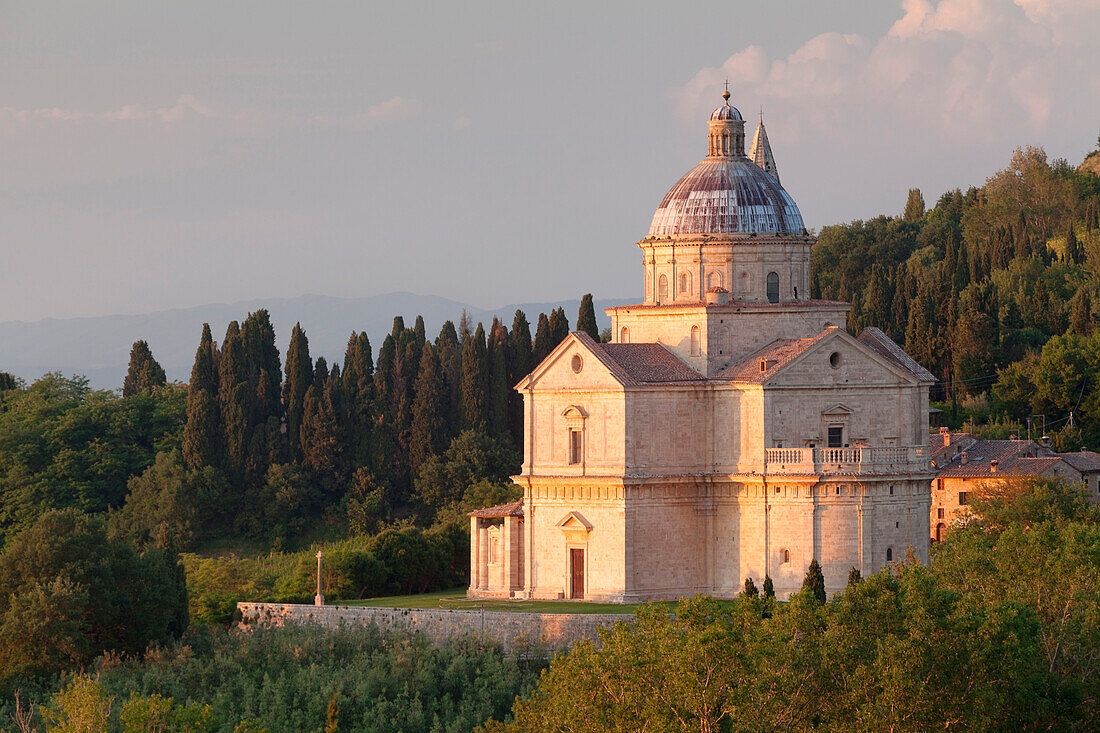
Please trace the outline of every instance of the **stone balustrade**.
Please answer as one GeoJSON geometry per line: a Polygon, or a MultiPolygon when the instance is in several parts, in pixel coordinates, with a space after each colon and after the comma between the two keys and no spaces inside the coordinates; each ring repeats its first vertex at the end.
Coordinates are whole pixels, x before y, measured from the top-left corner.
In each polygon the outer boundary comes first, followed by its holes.
{"type": "Polygon", "coordinates": [[[921,472],[930,470],[927,446],[860,446],[843,448],[774,448],[765,450],[765,473],[781,475],[800,475],[830,473],[857,474],[876,474],[902,472],[921,472]]]}

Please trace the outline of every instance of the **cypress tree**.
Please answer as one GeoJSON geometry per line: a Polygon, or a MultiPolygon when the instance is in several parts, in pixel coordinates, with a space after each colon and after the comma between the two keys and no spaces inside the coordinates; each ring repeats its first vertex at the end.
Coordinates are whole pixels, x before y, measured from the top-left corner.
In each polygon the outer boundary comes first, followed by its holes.
{"type": "Polygon", "coordinates": [[[342,432],[348,448],[346,456],[349,473],[358,467],[369,466],[372,454],[372,436],[375,407],[375,381],[374,366],[369,338],[365,332],[357,333],[353,331],[349,338],[341,374],[341,386],[343,399],[345,423],[342,432]]]}
{"type": "Polygon", "coordinates": [[[285,380],[283,385],[282,396],[286,417],[287,440],[292,461],[298,461],[302,457],[300,432],[304,411],[305,394],[313,383],[313,364],[309,354],[308,339],[297,322],[292,330],[285,363],[285,380]]]}
{"type": "Polygon", "coordinates": [[[166,375],[164,370],[154,357],[145,340],[139,340],[132,345],[128,370],[123,386],[123,398],[139,394],[151,394],[155,388],[166,384],[166,375]]]}
{"type": "Polygon", "coordinates": [[[336,418],[335,413],[322,385],[314,384],[308,388],[303,403],[303,414],[300,433],[300,452],[302,464],[313,471],[324,474],[331,474],[338,466],[338,447],[336,418]]]}
{"type": "Polygon", "coordinates": [[[476,332],[464,341],[462,355],[462,386],[463,428],[482,431],[486,428],[486,389],[487,381],[485,332],[483,326],[479,323],[476,332]]]}
{"type": "Polygon", "coordinates": [[[462,351],[454,324],[448,320],[443,325],[435,343],[435,350],[445,387],[443,407],[445,440],[448,444],[461,431],[462,415],[461,385],[462,367],[462,351]]]}
{"type": "Polygon", "coordinates": [[[569,334],[570,330],[569,323],[563,308],[559,307],[553,310],[550,315],[549,321],[551,340],[551,351],[559,345],[569,334]]]}
{"type": "Polygon", "coordinates": [[[315,363],[313,377],[313,383],[322,384],[326,383],[330,375],[326,359],[322,356],[319,356],[315,363]]]}
{"type": "Polygon", "coordinates": [[[858,568],[852,566],[849,572],[847,584],[848,588],[855,586],[862,581],[861,574],[858,568]]]}
{"type": "Polygon", "coordinates": [[[181,442],[182,453],[189,466],[196,468],[217,465],[219,454],[220,421],[215,392],[214,361],[214,348],[209,324],[204,324],[200,344],[197,350],[189,384],[186,417],[181,442]]]}
{"type": "Polygon", "coordinates": [[[222,429],[225,465],[232,477],[237,480],[243,479],[248,456],[248,448],[251,442],[251,393],[243,349],[243,340],[237,322],[233,321],[229,326],[223,343],[222,354],[219,364],[219,377],[218,398],[222,416],[222,429]]]}
{"type": "Polygon", "coordinates": [[[493,437],[505,442],[511,442],[511,433],[509,425],[509,410],[510,386],[508,370],[508,330],[495,318],[489,334],[487,361],[488,365],[488,376],[487,411],[489,432],[493,437]]]}
{"type": "Polygon", "coordinates": [[[581,300],[578,316],[577,325],[577,330],[588,334],[596,342],[600,342],[599,332],[594,311],[593,298],[591,293],[584,295],[581,300]]]}
{"type": "Polygon", "coordinates": [[[909,189],[909,190],[903,218],[909,222],[915,222],[920,220],[925,215],[925,202],[922,194],[919,188],[909,189]]]}
{"type": "Polygon", "coordinates": [[[418,348],[421,348],[426,341],[426,332],[424,320],[421,315],[417,315],[414,325],[413,331],[415,338],[418,343],[418,348]]]}
{"type": "Polygon", "coordinates": [[[1080,287],[1071,299],[1070,308],[1070,330],[1074,333],[1081,335],[1090,335],[1094,328],[1092,313],[1091,299],[1088,292],[1084,287],[1080,287]]]}
{"type": "Polygon", "coordinates": [[[532,368],[542,362],[554,348],[553,338],[549,321],[545,313],[540,313],[532,349],[532,368]]]}
{"type": "Polygon", "coordinates": [[[1075,265],[1080,264],[1082,260],[1081,251],[1072,222],[1067,228],[1066,235],[1065,255],[1064,256],[1066,261],[1075,265]]]}
{"type": "Polygon", "coordinates": [[[261,481],[271,463],[283,461],[287,445],[282,431],[281,378],[282,372],[279,353],[275,343],[275,335],[267,309],[260,309],[248,315],[241,327],[241,334],[251,400],[250,413],[251,434],[247,451],[246,469],[252,482],[261,481]]]}
{"type": "Polygon", "coordinates": [[[409,458],[410,468],[414,477],[418,474],[420,467],[430,458],[441,454],[446,447],[445,437],[446,423],[445,414],[446,386],[440,365],[434,349],[426,342],[422,348],[422,354],[415,386],[415,400],[413,406],[409,458]]]}
{"type": "Polygon", "coordinates": [[[516,310],[509,341],[509,423],[513,446],[521,447],[523,443],[523,399],[521,394],[512,388],[534,368],[530,326],[522,310],[516,310]]]}
{"type": "Polygon", "coordinates": [[[741,594],[743,596],[741,597],[754,598],[758,596],[759,592],[752,578],[747,576],[744,584],[744,588],[741,594]]]}
{"type": "Polygon", "coordinates": [[[819,605],[824,605],[827,598],[822,570],[818,562],[815,557],[810,563],[802,586],[803,590],[809,590],[819,605]]]}
{"type": "Polygon", "coordinates": [[[773,581],[770,577],[770,575],[766,574],[763,585],[763,594],[765,598],[773,598],[775,597],[773,581]]]}

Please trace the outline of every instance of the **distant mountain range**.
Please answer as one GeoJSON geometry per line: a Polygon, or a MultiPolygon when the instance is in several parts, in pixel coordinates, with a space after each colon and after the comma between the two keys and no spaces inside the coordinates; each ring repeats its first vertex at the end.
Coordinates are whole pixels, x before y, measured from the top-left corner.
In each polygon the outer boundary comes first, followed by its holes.
{"type": "MultiPolygon", "coordinates": [[[[424,317],[427,334],[434,339],[445,320],[458,322],[464,309],[474,323],[481,321],[488,325],[496,315],[510,328],[516,308],[522,309],[530,322],[533,335],[539,314],[562,306],[575,328],[580,299],[546,303],[511,304],[488,310],[436,296],[398,292],[362,298],[342,298],[317,295],[216,304],[154,312],[146,315],[118,315],[86,318],[46,319],[34,322],[0,322],[0,371],[7,371],[29,382],[50,371],[87,376],[94,388],[121,388],[133,342],[144,338],[171,380],[188,380],[203,323],[210,323],[215,339],[220,343],[230,320],[243,321],[249,312],[265,307],[270,313],[281,355],[285,355],[288,337],[295,322],[300,322],[309,339],[311,357],[324,356],[330,363],[341,362],[350,332],[367,331],[375,353],[387,333],[391,332],[394,316],[402,315],[410,328],[419,314],[424,317]]],[[[635,302],[630,299],[596,300],[596,316],[601,329],[611,324],[601,309],[635,302]]]]}

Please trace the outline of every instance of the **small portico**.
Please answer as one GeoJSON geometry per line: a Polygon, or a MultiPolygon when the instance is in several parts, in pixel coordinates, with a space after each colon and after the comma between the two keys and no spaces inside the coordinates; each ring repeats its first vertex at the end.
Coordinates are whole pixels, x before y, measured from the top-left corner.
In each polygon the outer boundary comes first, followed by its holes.
{"type": "Polygon", "coordinates": [[[470,521],[471,554],[470,558],[471,578],[468,596],[474,598],[511,598],[523,591],[524,582],[523,567],[523,541],[524,521],[523,500],[477,510],[469,513],[470,521]]]}

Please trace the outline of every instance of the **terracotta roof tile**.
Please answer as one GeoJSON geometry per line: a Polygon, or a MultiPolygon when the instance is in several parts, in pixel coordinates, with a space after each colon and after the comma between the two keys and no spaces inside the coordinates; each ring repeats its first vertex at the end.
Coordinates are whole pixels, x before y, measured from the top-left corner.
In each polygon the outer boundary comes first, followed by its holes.
{"type": "Polygon", "coordinates": [[[1082,472],[1087,472],[1100,471],[1100,453],[1084,450],[1076,452],[1057,453],[1058,457],[1075,469],[1082,472]]]}
{"type": "Polygon", "coordinates": [[[638,383],[658,383],[692,381],[705,381],[705,377],[682,361],[662,344],[653,343],[620,344],[602,343],[593,345],[632,379],[638,383]]]}
{"type": "Polygon", "coordinates": [[[715,380],[734,382],[762,384],[784,367],[838,327],[833,326],[814,337],[798,339],[778,339],[774,341],[736,363],[720,371],[714,376],[715,380]],[[760,368],[763,361],[765,368],[760,368]]]}
{"type": "Polygon", "coordinates": [[[926,369],[917,362],[878,328],[868,327],[861,332],[857,339],[883,357],[897,366],[911,373],[923,382],[935,382],[936,378],[926,369]]]}
{"type": "Polygon", "coordinates": [[[523,499],[506,504],[475,510],[468,513],[469,516],[483,518],[524,517],[523,504],[523,499]]]}
{"type": "Polygon", "coordinates": [[[1062,460],[1060,456],[1032,441],[1022,440],[979,440],[969,446],[945,465],[938,475],[944,478],[980,478],[1002,476],[1016,477],[1040,474],[1062,460]],[[991,463],[995,459],[998,463],[996,472],[991,470],[991,463]],[[964,453],[967,461],[963,463],[964,453]]]}

